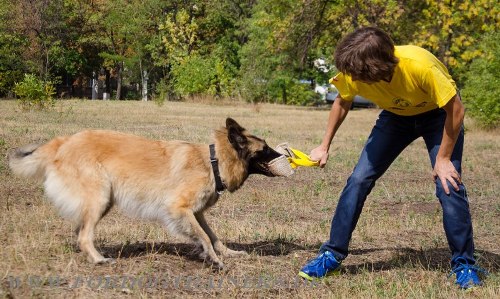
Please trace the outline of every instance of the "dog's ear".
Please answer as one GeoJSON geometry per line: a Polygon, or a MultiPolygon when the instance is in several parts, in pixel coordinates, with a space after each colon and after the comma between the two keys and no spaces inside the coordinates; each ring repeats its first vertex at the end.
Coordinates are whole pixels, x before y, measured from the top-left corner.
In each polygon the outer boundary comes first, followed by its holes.
{"type": "Polygon", "coordinates": [[[228,139],[232,145],[238,152],[241,156],[242,150],[246,148],[248,141],[246,137],[242,132],[246,130],[238,124],[235,120],[231,118],[227,118],[226,121],[226,127],[228,131],[228,139]]]}
{"type": "Polygon", "coordinates": [[[229,117],[226,120],[226,127],[229,131],[230,128],[238,129],[240,131],[244,131],[245,129],[238,124],[235,120],[229,117]]]}

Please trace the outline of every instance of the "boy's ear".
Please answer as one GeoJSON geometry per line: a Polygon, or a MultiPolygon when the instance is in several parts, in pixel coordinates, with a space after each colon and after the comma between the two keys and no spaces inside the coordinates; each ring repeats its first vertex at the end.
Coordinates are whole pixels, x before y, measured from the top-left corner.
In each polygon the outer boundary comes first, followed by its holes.
{"type": "Polygon", "coordinates": [[[246,130],[238,124],[235,120],[231,118],[227,118],[226,121],[226,127],[228,131],[228,139],[229,141],[232,145],[238,152],[239,154],[245,148],[248,142],[246,136],[242,133],[246,130]]]}

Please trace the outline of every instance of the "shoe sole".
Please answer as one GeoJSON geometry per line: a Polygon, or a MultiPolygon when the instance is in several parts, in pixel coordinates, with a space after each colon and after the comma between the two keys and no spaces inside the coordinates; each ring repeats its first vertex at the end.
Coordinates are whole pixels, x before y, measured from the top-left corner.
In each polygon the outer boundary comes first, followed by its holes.
{"type": "Polygon", "coordinates": [[[321,280],[330,276],[339,275],[340,273],[340,269],[335,269],[337,270],[327,272],[325,276],[319,277],[314,277],[309,275],[304,272],[301,271],[297,274],[301,277],[309,281],[317,280],[321,280]]]}
{"type": "Polygon", "coordinates": [[[464,286],[460,286],[459,284],[459,289],[460,289],[466,292],[471,291],[472,291],[477,288],[479,288],[483,286],[483,283],[479,283],[481,284],[471,284],[464,286]]]}

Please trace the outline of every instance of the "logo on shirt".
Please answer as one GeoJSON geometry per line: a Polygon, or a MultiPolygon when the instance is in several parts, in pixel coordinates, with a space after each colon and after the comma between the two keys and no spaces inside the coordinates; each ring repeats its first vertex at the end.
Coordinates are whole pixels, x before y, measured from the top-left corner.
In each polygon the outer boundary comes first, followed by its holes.
{"type": "MultiPolygon", "coordinates": [[[[397,110],[404,110],[412,105],[410,101],[400,98],[394,98],[392,101],[392,102],[395,106],[390,107],[390,109],[397,110]]],[[[417,107],[424,107],[429,103],[425,101],[414,106],[417,107]]]]}
{"type": "Polygon", "coordinates": [[[408,107],[412,104],[410,102],[404,99],[400,98],[394,98],[392,101],[392,102],[395,106],[391,107],[391,109],[400,110],[406,110],[404,109],[408,107]]]}

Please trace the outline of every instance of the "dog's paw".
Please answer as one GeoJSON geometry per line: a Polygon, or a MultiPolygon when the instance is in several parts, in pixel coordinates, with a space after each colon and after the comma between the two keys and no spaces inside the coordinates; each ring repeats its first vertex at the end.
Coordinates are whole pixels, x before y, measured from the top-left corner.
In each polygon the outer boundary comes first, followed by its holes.
{"type": "Polygon", "coordinates": [[[221,271],[223,270],[225,266],[224,265],[221,261],[217,261],[219,262],[213,262],[211,266],[214,271],[221,271]]]}
{"type": "Polygon", "coordinates": [[[216,252],[222,256],[227,257],[241,257],[248,256],[248,253],[245,251],[239,251],[230,249],[220,242],[219,242],[214,245],[216,252]]]}
{"type": "Polygon", "coordinates": [[[208,253],[204,252],[202,252],[199,254],[199,258],[203,260],[204,262],[208,263],[213,270],[221,270],[224,268],[224,264],[217,256],[216,259],[210,257],[208,253]]]}
{"type": "Polygon", "coordinates": [[[246,251],[239,251],[228,249],[225,250],[225,251],[221,253],[223,256],[228,257],[245,257],[249,255],[246,251]]]}
{"type": "Polygon", "coordinates": [[[111,264],[115,264],[116,262],[116,260],[112,258],[103,258],[101,259],[94,262],[94,263],[98,265],[111,264]]]}
{"type": "Polygon", "coordinates": [[[204,251],[201,251],[198,255],[200,259],[205,261],[210,259],[208,253],[204,251]]]}

